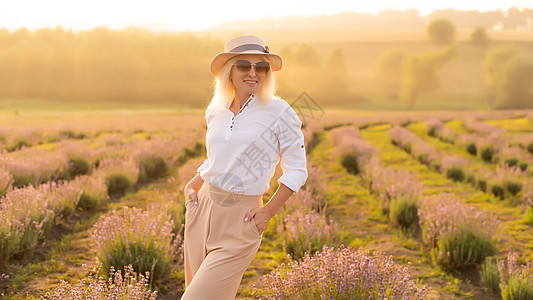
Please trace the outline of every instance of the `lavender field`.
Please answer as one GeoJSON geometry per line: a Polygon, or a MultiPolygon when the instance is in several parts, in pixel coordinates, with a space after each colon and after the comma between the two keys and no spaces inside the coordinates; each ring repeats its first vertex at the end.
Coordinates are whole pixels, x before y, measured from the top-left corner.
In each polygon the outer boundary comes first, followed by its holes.
{"type": "MultiPolygon", "coordinates": [[[[308,181],[269,222],[257,255],[245,274],[237,298],[244,299],[533,299],[533,111],[392,112],[326,111],[322,114],[309,114],[297,109],[304,124],[309,176],[308,181]]],[[[183,189],[205,158],[205,124],[203,110],[186,113],[122,111],[54,115],[2,115],[0,121],[0,299],[100,299],[106,295],[120,299],[178,299],[184,290],[184,279],[182,242],[185,211],[183,189]]],[[[265,203],[275,191],[282,171],[279,164],[264,199],[265,203]]]]}

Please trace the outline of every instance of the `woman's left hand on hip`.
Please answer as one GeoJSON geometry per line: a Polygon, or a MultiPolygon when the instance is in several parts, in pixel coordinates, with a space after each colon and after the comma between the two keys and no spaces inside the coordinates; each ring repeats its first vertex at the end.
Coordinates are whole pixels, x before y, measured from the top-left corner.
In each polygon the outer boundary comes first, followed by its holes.
{"type": "Polygon", "coordinates": [[[262,233],[266,228],[268,223],[272,216],[272,214],[264,207],[256,207],[246,214],[244,221],[254,221],[255,219],[255,224],[259,232],[262,233]]]}

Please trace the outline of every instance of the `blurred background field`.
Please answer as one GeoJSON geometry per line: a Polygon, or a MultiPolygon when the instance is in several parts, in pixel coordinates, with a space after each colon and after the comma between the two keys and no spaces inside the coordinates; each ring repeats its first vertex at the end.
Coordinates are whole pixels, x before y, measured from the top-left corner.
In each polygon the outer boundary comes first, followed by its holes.
{"type": "Polygon", "coordinates": [[[163,109],[202,108],[206,106],[212,93],[213,77],[208,70],[211,59],[222,50],[225,41],[239,34],[252,33],[262,36],[267,42],[272,52],[279,53],[284,59],[283,69],[277,73],[278,95],[290,101],[305,91],[324,108],[341,108],[371,110],[445,110],[507,108],[518,108],[531,106],[531,80],[524,80],[526,103],[495,104],[493,99],[498,97],[498,89],[506,89],[503,75],[492,83],[489,69],[497,68],[504,75],[509,65],[505,60],[486,65],[490,55],[503,46],[512,48],[510,57],[519,59],[521,78],[531,78],[533,50],[532,10],[513,8],[507,11],[480,12],[472,11],[438,10],[422,18],[416,10],[398,11],[386,10],[377,15],[348,12],[326,16],[266,18],[254,21],[240,21],[226,22],[207,30],[180,32],[162,32],[133,27],[117,30],[103,26],[88,30],[73,31],[59,27],[30,30],[23,28],[14,30],[0,29],[0,110],[41,109],[118,109],[122,107],[132,109],[163,109]],[[441,19],[448,21],[453,26],[452,38],[444,42],[432,41],[428,31],[429,23],[441,19]],[[440,53],[448,49],[451,55],[442,63],[421,62],[417,70],[409,70],[408,62],[440,53]],[[425,76],[432,81],[420,82],[415,101],[410,106],[409,79],[422,81],[425,76]],[[395,66],[379,65],[390,53],[400,53],[401,57],[395,66]],[[394,97],[390,97],[389,85],[398,90],[394,97]],[[481,36],[472,37],[476,29],[481,31],[481,36]],[[390,74],[385,79],[383,72],[390,74]]]}

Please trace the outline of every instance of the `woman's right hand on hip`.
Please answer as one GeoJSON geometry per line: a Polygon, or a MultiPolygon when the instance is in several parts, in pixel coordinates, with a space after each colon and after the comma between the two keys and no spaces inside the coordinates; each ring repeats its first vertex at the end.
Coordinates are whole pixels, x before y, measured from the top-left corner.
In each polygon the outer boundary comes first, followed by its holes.
{"type": "Polygon", "coordinates": [[[191,199],[195,205],[198,205],[198,201],[197,194],[196,190],[193,188],[188,184],[187,184],[184,189],[185,202],[187,202],[188,199],[191,199]]]}

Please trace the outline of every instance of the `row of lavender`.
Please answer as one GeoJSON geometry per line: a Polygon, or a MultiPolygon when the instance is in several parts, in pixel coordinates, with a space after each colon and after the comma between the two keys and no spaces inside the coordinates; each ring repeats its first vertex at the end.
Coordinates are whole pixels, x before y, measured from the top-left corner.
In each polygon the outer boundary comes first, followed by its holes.
{"type": "MultiPolygon", "coordinates": [[[[526,213],[526,222],[533,225],[533,181],[529,175],[533,175],[531,166],[533,162],[533,134],[521,135],[518,144],[507,141],[516,134],[513,134],[506,138],[504,129],[500,127],[495,127],[483,122],[472,121],[462,122],[463,126],[472,134],[457,134],[444,126],[441,120],[429,120],[426,124],[428,135],[441,139],[444,134],[449,137],[449,141],[465,148],[467,152],[473,155],[479,154],[483,161],[491,163],[501,162],[496,172],[488,172],[484,169],[478,170],[475,174],[466,169],[468,160],[457,156],[448,158],[442,163],[447,165],[445,169],[448,176],[457,181],[466,181],[484,191],[488,191],[498,197],[503,198],[509,195],[514,198],[515,202],[520,202],[526,213]]],[[[533,120],[526,120],[526,123],[533,124],[533,120]]]]}
{"type": "MultiPolygon", "coordinates": [[[[371,298],[376,299],[422,299],[426,293],[426,288],[417,286],[411,278],[407,268],[395,264],[390,256],[378,251],[373,253],[344,246],[344,239],[339,230],[343,226],[332,218],[328,208],[331,201],[326,193],[327,188],[323,170],[312,163],[308,156],[308,165],[309,177],[306,183],[276,217],[276,232],[281,240],[284,250],[288,255],[289,261],[281,263],[275,270],[261,278],[259,286],[255,286],[256,295],[270,299],[320,299],[324,298],[333,299],[371,298]]],[[[322,140],[322,127],[312,125],[304,130],[308,147],[313,148],[322,140]]]]}
{"type": "MultiPolygon", "coordinates": [[[[496,253],[496,234],[498,230],[498,220],[492,215],[462,201],[452,194],[444,193],[421,198],[422,183],[418,180],[416,175],[404,169],[395,170],[391,167],[382,167],[376,154],[377,150],[367,142],[362,139],[357,129],[353,127],[342,127],[332,131],[331,136],[338,149],[342,165],[351,173],[360,174],[370,189],[380,199],[383,212],[387,214],[392,225],[398,226],[404,229],[419,225],[422,229],[422,238],[424,243],[429,246],[432,261],[443,270],[450,271],[463,271],[479,265],[496,253]]],[[[524,292],[528,293],[532,290],[526,285],[516,286],[515,281],[532,283],[533,270],[529,267],[522,267],[523,271],[511,273],[493,280],[498,287],[501,282],[502,293],[524,292]]],[[[421,161],[426,162],[428,145],[411,144],[410,148],[421,161]]],[[[398,127],[390,132],[394,138],[394,132],[402,129],[398,127]]],[[[508,297],[505,299],[522,299],[508,297]]]]}
{"type": "Polygon", "coordinates": [[[525,209],[528,211],[527,206],[533,196],[533,184],[527,167],[523,170],[515,166],[510,166],[506,164],[491,170],[483,166],[472,163],[466,158],[456,155],[447,156],[446,153],[442,153],[433,145],[429,142],[423,140],[417,135],[402,127],[394,127],[390,129],[389,134],[393,143],[429,167],[444,174],[455,181],[461,182],[465,181],[484,192],[488,192],[497,197],[503,198],[510,196],[516,201],[523,203],[525,209]]]}
{"type": "MultiPolygon", "coordinates": [[[[277,228],[287,251],[294,257],[303,256],[303,261],[292,260],[288,265],[282,264],[275,271],[261,279],[261,286],[256,288],[256,292],[270,299],[284,299],[290,297],[311,298],[316,295],[347,297],[359,294],[366,295],[375,295],[377,299],[384,299],[378,296],[410,295],[417,290],[405,269],[395,266],[390,258],[380,253],[372,255],[348,248],[321,247],[331,243],[335,225],[325,219],[324,207],[319,206],[309,187],[297,194],[298,199],[306,201],[299,205],[295,200],[280,216],[277,228]],[[353,264],[370,265],[374,267],[360,270],[352,268],[353,264]],[[393,285],[398,278],[407,279],[399,284],[393,285]],[[319,249],[323,251],[311,251],[310,249],[319,249]],[[338,275],[331,278],[333,272],[338,275]],[[313,279],[307,276],[313,274],[313,279]],[[391,291],[390,286],[396,287],[391,291]],[[376,287],[369,287],[378,283],[376,287]]],[[[105,269],[110,266],[114,268],[128,264],[141,272],[148,270],[153,279],[163,276],[171,260],[176,260],[180,252],[180,238],[172,239],[172,218],[163,209],[154,207],[146,211],[141,211],[134,208],[125,208],[121,213],[112,212],[107,216],[101,218],[95,226],[92,236],[98,246],[98,257],[105,269]],[[149,250],[143,245],[153,245],[149,250]]],[[[81,282],[74,286],[65,283],[48,296],[57,299],[67,296],[79,294],[86,295],[104,295],[90,287],[87,283],[81,282]]],[[[144,299],[155,296],[148,289],[146,276],[142,276],[137,286],[133,285],[125,293],[130,296],[135,292],[144,295],[144,299]],[[144,289],[142,285],[143,279],[145,284],[144,289]]],[[[114,283],[104,285],[102,279],[88,278],[94,285],[99,282],[102,291],[119,289],[114,283]]]]}
{"type": "Polygon", "coordinates": [[[167,277],[176,267],[183,268],[183,233],[185,209],[183,205],[183,197],[181,191],[187,180],[196,174],[196,169],[201,160],[189,160],[179,171],[178,178],[172,177],[168,180],[177,186],[176,192],[152,195],[148,209],[141,209],[134,207],[124,207],[120,210],[114,210],[99,218],[91,230],[91,239],[95,245],[99,266],[97,270],[86,270],[87,276],[73,285],[63,280],[60,285],[46,295],[45,299],[116,299],[157,299],[158,292],[152,290],[157,286],[156,281],[167,277]]]}
{"type": "Polygon", "coordinates": [[[144,210],[134,207],[124,207],[119,211],[114,210],[101,217],[91,230],[91,237],[97,247],[97,256],[103,270],[120,269],[127,269],[130,265],[137,272],[150,274],[151,282],[168,276],[174,265],[183,266],[183,233],[185,218],[185,208],[182,190],[189,179],[196,175],[196,170],[202,159],[192,159],[181,167],[178,173],[178,178],[171,177],[169,181],[176,187],[171,193],[165,192],[161,194],[156,194],[151,197],[148,208],[144,210]]]}
{"type": "Polygon", "coordinates": [[[396,170],[390,166],[384,168],[377,157],[375,148],[361,138],[359,131],[353,127],[335,129],[331,134],[336,144],[341,150],[341,160],[348,170],[355,174],[360,174],[367,184],[369,188],[381,201],[381,207],[384,213],[388,215],[391,223],[405,229],[420,224],[424,233],[424,241],[431,249],[435,261],[442,269],[451,270],[467,268],[483,261],[487,254],[492,254],[495,249],[491,236],[495,230],[494,226],[495,222],[491,222],[492,218],[485,215],[460,215],[452,214],[446,209],[450,207],[459,208],[464,212],[469,212],[466,204],[461,202],[452,195],[445,194],[421,199],[422,184],[418,179],[416,174],[404,169],[396,170]],[[474,236],[487,241],[486,248],[491,250],[477,255],[475,245],[462,246],[467,243],[470,236],[474,236]],[[456,253],[456,245],[461,245],[460,249],[475,253],[470,259],[465,260],[462,253],[456,253]],[[450,255],[449,260],[445,260],[442,254],[450,255]],[[451,244],[446,244],[447,240],[456,240],[451,244]],[[492,226],[480,226],[486,223],[492,226]],[[346,163],[351,159],[353,163],[346,163]],[[435,208],[438,213],[434,214],[435,208]]]}
{"type": "Polygon", "coordinates": [[[197,128],[201,128],[205,121],[194,116],[179,114],[157,114],[153,115],[142,113],[135,115],[135,117],[116,115],[106,113],[93,112],[87,117],[75,113],[61,118],[54,118],[34,116],[27,118],[3,116],[3,124],[0,124],[0,151],[13,152],[23,148],[36,147],[40,145],[56,143],[63,141],[76,141],[94,139],[114,134],[128,136],[139,134],[151,135],[156,134],[163,128],[170,132],[177,132],[197,128]]]}
{"type": "Polygon", "coordinates": [[[472,120],[462,122],[462,127],[470,133],[460,134],[445,126],[441,120],[437,119],[431,119],[426,122],[427,134],[448,143],[455,144],[460,146],[473,156],[479,156],[484,162],[491,163],[498,163],[512,167],[520,168],[521,171],[526,171],[533,160],[533,134],[525,135],[521,135],[519,142],[508,143],[506,136],[506,130],[500,127],[496,127],[486,123],[472,120]]]}
{"type": "MultiPolygon", "coordinates": [[[[271,300],[297,296],[301,298],[319,298],[325,296],[336,298],[348,298],[356,296],[373,296],[378,299],[391,298],[422,298],[425,294],[424,288],[417,288],[410,279],[406,269],[394,265],[391,258],[379,253],[372,255],[341,246],[339,249],[329,248],[325,245],[339,243],[340,238],[335,235],[336,224],[327,218],[327,201],[321,192],[320,183],[324,182],[317,167],[309,166],[310,178],[305,188],[297,193],[298,201],[293,201],[285,208],[279,219],[277,228],[282,238],[286,251],[294,257],[304,257],[299,261],[293,260],[288,265],[283,264],[274,272],[262,279],[262,287],[256,290],[271,300]],[[322,252],[312,251],[323,247],[322,252]],[[366,266],[360,268],[356,265],[366,266]]],[[[135,217],[142,218],[141,212],[125,208],[123,215],[115,212],[101,221],[95,228],[105,228],[94,232],[104,232],[93,235],[96,240],[100,240],[99,255],[101,261],[114,261],[118,264],[130,261],[133,248],[137,257],[147,257],[144,262],[160,261],[154,259],[155,255],[141,255],[139,244],[149,244],[146,237],[136,242],[129,228],[137,228],[132,224],[125,226],[116,225],[126,223],[135,217]],[[121,253],[117,258],[111,254],[121,253]],[[120,263],[116,260],[120,257],[120,263]]],[[[167,246],[159,247],[161,252],[171,253],[177,247],[167,247],[172,239],[171,234],[163,234],[167,238],[165,242],[153,243],[167,246]]],[[[150,218],[164,221],[159,223],[167,226],[148,226],[167,233],[163,228],[169,228],[169,217],[157,218],[150,218]]],[[[447,224],[449,231],[471,226],[464,225],[464,218],[459,220],[458,225],[447,224]]],[[[140,285],[129,286],[135,291],[142,290],[146,298],[155,296],[140,285]]],[[[73,288],[69,285],[63,285],[62,291],[83,290],[83,287],[73,288]]],[[[105,290],[109,285],[103,285],[100,278],[100,290],[105,290]]],[[[448,236],[445,231],[427,236],[441,235],[448,236]]],[[[437,220],[428,224],[440,224],[437,220]]],[[[153,265],[152,273],[158,273],[153,265]]],[[[179,244],[175,238],[173,245],[179,244]]],[[[386,188],[386,193],[390,192],[390,188],[386,188]]],[[[140,259],[136,259],[134,263],[138,263],[140,259]]],[[[93,283],[98,281],[92,277],[93,283]]],[[[147,235],[153,238],[153,233],[147,235]]],[[[56,296],[63,292],[58,291],[56,296]]],[[[141,227],[135,232],[140,232],[141,227]]],[[[124,288],[119,285],[112,285],[124,288]]]]}
{"type": "Polygon", "coordinates": [[[117,299],[156,299],[158,293],[151,290],[153,281],[168,276],[174,263],[182,259],[182,238],[180,232],[176,233],[176,225],[182,221],[176,221],[176,215],[169,214],[169,207],[152,205],[148,210],[126,207],[119,211],[112,211],[99,219],[92,229],[91,239],[95,243],[97,255],[100,264],[96,274],[103,270],[109,270],[110,274],[106,281],[102,275],[96,277],[87,269],[88,276],[73,285],[63,280],[60,285],[46,295],[46,299],[100,299],[104,298],[117,299]],[[124,277],[121,272],[123,268],[125,272],[124,277]]]}
{"type": "Polygon", "coordinates": [[[67,217],[77,209],[87,209],[99,207],[111,196],[119,196],[135,185],[142,184],[167,174],[168,167],[176,163],[180,157],[186,157],[195,154],[194,148],[200,148],[190,146],[194,140],[194,135],[165,141],[154,140],[136,144],[136,150],[127,155],[104,158],[90,175],[81,175],[68,182],[64,181],[52,182],[35,186],[31,185],[21,188],[10,189],[0,200],[0,219],[4,220],[0,225],[0,265],[4,265],[12,259],[26,254],[42,244],[45,233],[62,219],[67,217]]]}
{"type": "MultiPolygon", "coordinates": [[[[0,151],[0,196],[13,188],[19,188],[31,185],[35,186],[51,181],[70,180],[79,175],[86,175],[91,173],[93,169],[97,168],[100,162],[107,158],[122,158],[132,154],[136,160],[145,159],[147,148],[157,149],[157,156],[167,161],[182,159],[182,158],[172,156],[176,143],[183,144],[182,137],[165,134],[160,134],[152,136],[148,139],[137,137],[128,137],[121,134],[104,135],[95,140],[73,141],[60,142],[53,145],[51,150],[36,147],[23,149],[10,153],[0,151]]],[[[195,147],[201,147],[200,143],[195,147]]],[[[142,172],[141,177],[146,175],[142,172]]]]}
{"type": "MultiPolygon", "coordinates": [[[[457,181],[466,181],[484,191],[488,191],[498,197],[503,198],[507,195],[514,197],[521,204],[527,215],[525,219],[526,223],[533,224],[533,181],[529,175],[533,175],[533,170],[530,166],[533,162],[533,134],[521,135],[518,142],[513,144],[506,137],[506,132],[503,128],[490,125],[486,123],[472,120],[461,123],[471,134],[457,134],[453,131],[445,127],[442,121],[435,119],[426,122],[427,134],[443,140],[443,136],[447,136],[447,140],[452,143],[461,145],[470,154],[474,156],[479,155],[486,163],[500,163],[497,172],[492,173],[481,170],[474,174],[469,174],[467,167],[468,160],[457,156],[448,158],[443,163],[448,177],[452,178],[457,181]]],[[[533,120],[527,120],[532,125],[533,120]]]]}
{"type": "MultiPolygon", "coordinates": [[[[115,212],[101,218],[95,226],[92,237],[98,245],[98,256],[103,266],[111,266],[111,277],[106,281],[101,277],[90,276],[74,285],[64,282],[46,297],[50,299],[65,299],[70,297],[74,299],[96,298],[108,295],[122,294],[129,299],[155,299],[158,293],[150,291],[148,275],[153,279],[164,276],[172,260],[179,259],[181,249],[179,236],[173,236],[171,229],[173,225],[171,217],[162,210],[154,208],[144,211],[125,207],[121,213],[115,212]],[[130,279],[129,285],[124,285],[124,280],[120,273],[114,271],[117,267],[127,264],[125,277],[130,279]],[[135,269],[144,274],[136,277],[135,269]]],[[[424,288],[417,287],[405,268],[395,265],[390,257],[380,252],[370,253],[341,246],[333,247],[324,246],[320,251],[312,252],[306,251],[301,260],[292,260],[287,264],[282,263],[271,273],[261,278],[261,284],[255,288],[257,294],[269,299],[313,299],[327,296],[336,299],[347,299],[355,297],[382,299],[423,299],[426,292],[424,288]]],[[[303,248],[309,247],[309,242],[324,232],[307,235],[311,230],[297,234],[286,228],[286,234],[291,236],[286,243],[308,241],[303,243],[303,248]]],[[[283,219],[286,227],[297,227],[293,217],[285,216],[283,219]]]]}
{"type": "Polygon", "coordinates": [[[373,253],[344,246],[343,239],[338,230],[342,225],[331,218],[328,209],[328,195],[324,194],[326,181],[321,169],[310,163],[308,164],[309,176],[306,184],[276,217],[276,229],[289,260],[287,263],[281,263],[275,270],[261,278],[259,286],[255,286],[256,295],[270,299],[321,299],[325,298],[336,299],[370,298],[375,299],[423,299],[426,294],[426,288],[417,286],[406,268],[395,264],[391,257],[377,250],[373,253]]]}

